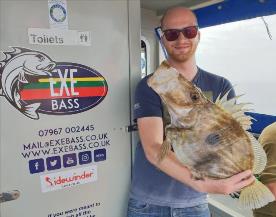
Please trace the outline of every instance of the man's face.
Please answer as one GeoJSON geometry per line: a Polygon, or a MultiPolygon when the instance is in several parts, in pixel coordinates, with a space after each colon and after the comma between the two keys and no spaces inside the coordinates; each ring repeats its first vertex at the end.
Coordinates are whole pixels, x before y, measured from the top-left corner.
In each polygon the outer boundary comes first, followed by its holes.
{"type": "MultiPolygon", "coordinates": [[[[185,62],[192,57],[193,57],[197,47],[199,41],[200,35],[199,31],[195,38],[189,39],[184,36],[182,32],[181,32],[178,38],[174,41],[168,41],[163,34],[162,39],[162,41],[166,49],[170,59],[171,59],[177,62],[185,62]]],[[[182,29],[186,27],[192,26],[196,26],[197,25],[196,20],[193,14],[188,11],[189,12],[177,11],[168,13],[163,21],[163,30],[172,29],[182,29]]]]}

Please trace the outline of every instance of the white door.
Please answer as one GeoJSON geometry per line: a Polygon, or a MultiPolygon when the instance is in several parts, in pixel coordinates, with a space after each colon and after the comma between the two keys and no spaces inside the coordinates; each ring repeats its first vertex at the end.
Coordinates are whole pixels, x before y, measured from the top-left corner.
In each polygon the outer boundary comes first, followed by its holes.
{"type": "Polygon", "coordinates": [[[56,0],[50,3],[46,0],[42,1],[22,0],[0,0],[0,52],[0,74],[1,78],[0,113],[1,124],[0,129],[0,176],[0,217],[79,217],[124,217],[126,210],[128,189],[130,178],[131,155],[130,150],[130,134],[124,129],[130,123],[129,80],[129,48],[128,1],[81,1],[73,0],[65,2],[56,0]],[[51,27],[48,19],[52,21],[51,27]]]}

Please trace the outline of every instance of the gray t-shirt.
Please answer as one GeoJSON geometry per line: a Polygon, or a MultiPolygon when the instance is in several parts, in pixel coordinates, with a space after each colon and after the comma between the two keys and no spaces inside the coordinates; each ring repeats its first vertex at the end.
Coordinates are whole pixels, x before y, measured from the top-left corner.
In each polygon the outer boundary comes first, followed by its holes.
{"type": "MultiPolygon", "coordinates": [[[[136,148],[134,165],[133,168],[133,174],[130,192],[130,197],[143,202],[163,206],[167,206],[175,208],[182,208],[196,206],[207,202],[205,193],[200,193],[170,177],[151,164],[146,158],[142,146],[139,142],[136,148]]],[[[142,117],[164,117],[164,112],[161,100],[158,94],[154,92],[154,90],[147,85],[147,79],[151,76],[149,75],[140,81],[136,89],[134,109],[134,119],[136,120],[142,117]]],[[[219,96],[220,92],[222,96],[231,89],[228,98],[234,97],[235,93],[230,82],[226,79],[220,76],[212,74],[201,69],[198,69],[198,72],[192,82],[203,91],[204,94],[213,101],[219,96]]]]}

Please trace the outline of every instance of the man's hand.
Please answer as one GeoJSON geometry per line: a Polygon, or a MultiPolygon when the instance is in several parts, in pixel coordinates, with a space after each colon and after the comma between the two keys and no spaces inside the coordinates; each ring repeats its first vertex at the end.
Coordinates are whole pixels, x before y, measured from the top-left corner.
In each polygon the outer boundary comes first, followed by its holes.
{"type": "Polygon", "coordinates": [[[195,180],[192,187],[196,190],[202,192],[218,194],[228,194],[239,191],[246,186],[247,186],[252,183],[255,179],[255,178],[250,170],[246,170],[246,171],[240,173],[233,176],[229,178],[217,180],[210,179],[206,178],[203,180],[195,180]]]}

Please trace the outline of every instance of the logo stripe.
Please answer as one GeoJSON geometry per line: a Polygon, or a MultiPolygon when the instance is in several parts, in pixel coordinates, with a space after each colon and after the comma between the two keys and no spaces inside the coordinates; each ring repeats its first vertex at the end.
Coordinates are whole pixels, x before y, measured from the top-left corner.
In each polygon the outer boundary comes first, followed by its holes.
{"type": "MultiPolygon", "coordinates": [[[[75,77],[74,79],[73,77],[73,82],[74,81],[104,81],[106,80],[102,77],[75,77]]],[[[57,81],[55,82],[59,82],[62,80],[59,78],[45,78],[37,80],[40,82],[50,82],[50,80],[57,81]]],[[[72,81],[72,79],[70,78],[66,78],[66,80],[65,78],[66,82],[68,82],[72,81]]]]}
{"type": "MultiPolygon", "coordinates": [[[[102,81],[83,81],[75,83],[74,84],[74,88],[77,87],[95,87],[106,86],[106,83],[102,81]]],[[[24,85],[23,89],[39,89],[50,88],[50,83],[48,82],[35,82],[37,83],[32,83],[24,85]]],[[[54,84],[54,88],[60,88],[61,84],[61,82],[58,82],[54,84]]],[[[70,88],[71,86],[71,82],[66,82],[66,86],[70,88]]]]}
{"type": "MultiPolygon", "coordinates": [[[[27,100],[44,99],[50,99],[67,98],[71,98],[90,97],[101,96],[105,96],[107,92],[107,88],[105,87],[78,87],[80,88],[75,88],[75,93],[78,93],[78,95],[71,95],[71,94],[68,96],[65,90],[63,91],[62,96],[51,96],[51,94],[50,89],[26,89],[21,91],[20,93],[21,99],[27,101],[27,100]]],[[[60,95],[60,90],[59,88],[55,88],[54,91],[56,93],[59,95],[60,95]]]]}

